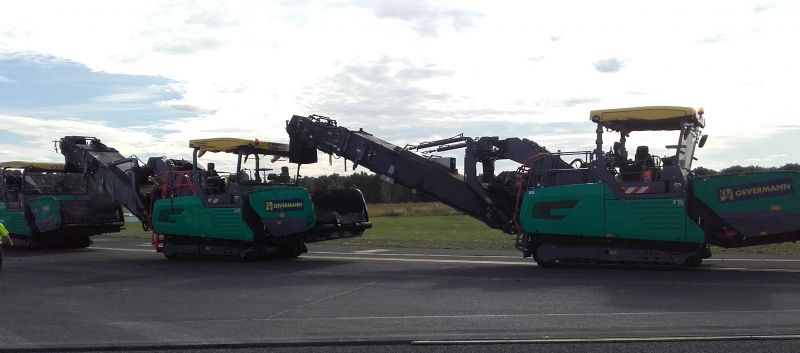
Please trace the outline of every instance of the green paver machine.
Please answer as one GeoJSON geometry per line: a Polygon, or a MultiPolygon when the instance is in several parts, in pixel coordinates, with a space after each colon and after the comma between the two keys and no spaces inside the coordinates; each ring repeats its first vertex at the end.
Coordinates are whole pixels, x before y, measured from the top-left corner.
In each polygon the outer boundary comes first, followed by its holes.
{"type": "Polygon", "coordinates": [[[590,118],[597,126],[596,148],[591,152],[590,160],[580,165],[585,172],[569,170],[563,173],[586,174],[586,183],[548,183],[546,174],[560,171],[530,169],[524,182],[527,187],[519,213],[523,231],[517,246],[541,263],[594,261],[684,264],[699,264],[703,258],[711,257],[708,244],[730,247],[739,247],[796,240],[800,238],[800,199],[794,190],[800,174],[793,172],[765,172],[696,177],[691,172],[696,148],[704,146],[707,136],[700,134],[705,124],[704,111],[685,107],[661,107],[641,107],[591,111],[590,118]],[[665,146],[675,152],[662,157],[649,154],[649,146],[638,146],[630,159],[626,142],[630,134],[643,131],[670,131],[676,133],[676,143],[665,146]],[[603,148],[603,129],[618,133],[619,138],[606,153],[603,148]]]}
{"type": "Polygon", "coordinates": [[[800,174],[795,172],[766,172],[696,177],[690,172],[695,150],[705,144],[703,111],[685,107],[654,106],[592,111],[589,116],[596,125],[596,146],[594,150],[552,153],[534,142],[525,139],[488,137],[472,138],[460,136],[403,147],[393,145],[362,130],[352,131],[339,126],[334,119],[313,115],[308,117],[294,116],[287,126],[295,160],[305,163],[315,162],[315,156],[304,150],[316,149],[341,156],[384,176],[386,181],[406,186],[439,200],[496,228],[517,236],[516,247],[543,266],[564,263],[637,263],[667,265],[694,265],[711,256],[708,245],[735,247],[800,240],[800,199],[796,191],[800,174]],[[676,144],[665,147],[675,151],[664,157],[651,155],[648,146],[638,146],[630,157],[626,144],[628,135],[642,131],[668,131],[676,134],[676,144]],[[442,164],[442,159],[418,154],[411,151],[438,152],[465,148],[464,175],[457,173],[452,162],[442,164]],[[516,171],[495,174],[495,161],[509,159],[522,164],[516,171]],[[602,142],[606,130],[619,133],[619,139],[606,152],[602,142]],[[477,164],[482,165],[482,174],[477,173],[477,164]]]}
{"type": "Polygon", "coordinates": [[[119,231],[124,224],[121,207],[110,201],[104,194],[90,194],[82,174],[66,172],[63,163],[54,163],[19,161],[0,162],[0,223],[3,223],[15,239],[16,245],[29,248],[46,247],[58,247],[79,248],[91,245],[90,236],[119,231]]]}
{"type": "Polygon", "coordinates": [[[153,231],[153,246],[168,258],[203,255],[255,258],[267,256],[292,257],[307,251],[305,243],[357,236],[370,226],[362,193],[356,189],[336,190],[312,195],[304,188],[293,183],[286,167],[279,174],[267,173],[270,169],[263,166],[267,155],[274,161],[289,155],[289,145],[262,141],[227,138],[193,140],[188,144],[193,150],[193,161],[151,157],[145,165],[136,158],[125,158],[115,149],[108,147],[95,138],[80,136],[67,136],[60,140],[60,149],[70,170],[80,171],[100,190],[110,195],[124,205],[142,221],[143,227],[153,231]],[[208,152],[230,153],[237,157],[236,170],[229,173],[217,172],[214,163],[208,163],[206,168],[199,167],[199,158],[208,152]]]}

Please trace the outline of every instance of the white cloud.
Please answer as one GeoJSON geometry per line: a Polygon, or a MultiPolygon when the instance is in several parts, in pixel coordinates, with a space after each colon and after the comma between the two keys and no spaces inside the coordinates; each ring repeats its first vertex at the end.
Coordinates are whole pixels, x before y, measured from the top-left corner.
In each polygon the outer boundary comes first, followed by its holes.
{"type": "Polygon", "coordinates": [[[203,51],[218,49],[221,45],[219,40],[207,37],[205,38],[177,38],[166,41],[155,43],[153,50],[170,54],[188,55],[197,53],[203,51]]]}
{"type": "Polygon", "coordinates": [[[0,75],[0,83],[18,83],[18,82],[14,80],[4,76],[0,75]]]}
{"type": "Polygon", "coordinates": [[[190,112],[204,115],[208,115],[216,113],[216,109],[210,109],[183,103],[181,101],[173,100],[166,101],[160,102],[161,105],[168,108],[190,112]]]}
{"type": "Polygon", "coordinates": [[[164,94],[172,92],[174,90],[167,86],[152,85],[144,88],[138,88],[135,90],[131,90],[121,93],[117,93],[94,97],[90,99],[90,102],[103,103],[125,103],[146,102],[156,100],[164,96],[164,94]]]}
{"type": "MultiPolygon", "coordinates": [[[[119,128],[103,122],[90,122],[67,118],[63,119],[42,119],[18,116],[0,115],[0,122],[9,127],[4,129],[9,132],[23,137],[22,143],[10,149],[19,153],[46,156],[52,153],[53,140],[69,135],[79,135],[100,137],[110,145],[124,146],[119,150],[128,153],[161,154],[161,151],[175,151],[172,146],[156,139],[146,131],[134,128],[119,128]],[[47,150],[51,153],[42,153],[47,150]]],[[[53,154],[49,160],[59,160],[59,155],[53,154]]]]}
{"type": "Polygon", "coordinates": [[[624,62],[616,58],[607,58],[609,59],[604,59],[593,62],[593,65],[597,71],[605,73],[617,72],[624,66],[624,62]]]}
{"type": "Polygon", "coordinates": [[[415,30],[421,35],[425,37],[436,36],[443,22],[449,24],[454,29],[460,31],[474,27],[478,19],[482,17],[481,14],[471,11],[464,10],[435,5],[428,1],[424,0],[386,0],[384,1],[361,1],[359,4],[371,9],[375,15],[380,18],[397,19],[410,23],[415,30]]]}

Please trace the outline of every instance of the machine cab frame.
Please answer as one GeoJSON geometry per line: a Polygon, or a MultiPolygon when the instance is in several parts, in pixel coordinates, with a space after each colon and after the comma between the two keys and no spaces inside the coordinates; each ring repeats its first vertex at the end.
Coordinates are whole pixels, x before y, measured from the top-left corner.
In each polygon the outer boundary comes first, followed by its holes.
{"type": "Polygon", "coordinates": [[[17,161],[0,162],[0,190],[4,191],[0,200],[8,201],[10,206],[20,206],[19,202],[23,201],[20,195],[43,195],[66,194],[86,194],[87,186],[82,174],[65,172],[65,167],[63,163],[17,161]]]}
{"type": "Polygon", "coordinates": [[[697,112],[694,108],[671,106],[651,106],[590,111],[590,119],[597,124],[597,136],[596,147],[593,153],[595,159],[604,160],[609,171],[617,176],[616,181],[624,190],[631,185],[649,185],[648,193],[682,192],[691,169],[696,147],[702,147],[707,136],[700,134],[705,124],[702,107],[697,112]],[[638,131],[678,131],[678,137],[675,145],[666,145],[667,149],[674,149],[674,154],[662,157],[650,155],[648,146],[637,146],[635,155],[630,159],[626,142],[631,133],[638,131]],[[604,152],[602,135],[605,129],[620,133],[620,138],[608,152],[604,152]]]}
{"type": "Polygon", "coordinates": [[[273,169],[261,167],[262,157],[271,156],[273,162],[282,157],[289,157],[289,144],[231,138],[190,139],[189,145],[193,150],[193,173],[195,180],[202,180],[201,185],[205,186],[206,193],[219,193],[224,192],[226,182],[232,185],[237,185],[236,189],[243,185],[260,185],[289,184],[291,180],[287,168],[283,168],[281,175],[271,173],[266,174],[273,169]],[[209,163],[209,169],[204,171],[198,167],[198,159],[208,152],[218,152],[231,153],[237,155],[236,171],[226,179],[218,176],[213,168],[213,164],[209,163]],[[245,163],[251,158],[255,161],[255,170],[245,169],[245,163]]]}

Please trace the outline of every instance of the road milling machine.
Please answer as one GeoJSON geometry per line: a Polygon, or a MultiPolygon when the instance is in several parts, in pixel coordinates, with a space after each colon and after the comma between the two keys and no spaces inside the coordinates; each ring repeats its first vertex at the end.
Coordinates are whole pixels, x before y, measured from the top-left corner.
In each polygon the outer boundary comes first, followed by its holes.
{"type": "Polygon", "coordinates": [[[271,169],[264,166],[268,160],[274,162],[290,153],[288,144],[229,138],[191,140],[189,146],[193,151],[192,161],[152,157],[145,164],[135,157],[127,158],[95,137],[67,136],[60,140],[59,149],[64,156],[68,170],[82,173],[97,190],[107,194],[130,210],[141,222],[145,230],[153,230],[153,247],[169,259],[200,256],[231,256],[245,259],[267,257],[295,257],[307,251],[305,244],[332,239],[360,236],[370,225],[363,196],[358,189],[336,190],[312,194],[292,181],[287,167],[282,168],[282,174],[268,173],[271,169]],[[217,172],[214,163],[208,163],[206,168],[199,167],[199,159],[207,152],[235,154],[237,160],[235,173],[217,172]]]}
{"type": "Polygon", "coordinates": [[[594,150],[570,152],[552,152],[528,139],[488,137],[472,138],[462,136],[401,147],[382,140],[362,130],[352,131],[323,116],[294,116],[287,124],[294,163],[314,163],[316,150],[343,157],[382,176],[385,181],[412,188],[505,232],[516,235],[516,246],[526,258],[531,256],[541,266],[571,263],[627,263],[665,265],[696,265],[711,256],[709,246],[738,247],[800,240],[800,199],[796,190],[800,177],[796,172],[755,172],[696,177],[691,171],[695,150],[705,144],[707,136],[700,133],[705,123],[702,108],[655,106],[591,111],[590,120],[597,126],[594,150]],[[675,132],[675,143],[665,147],[672,153],[662,157],[651,155],[648,146],[636,146],[632,157],[626,144],[630,134],[645,131],[675,132]],[[434,158],[431,153],[464,148],[464,175],[457,173],[453,158],[434,158]],[[508,159],[520,164],[517,170],[495,174],[495,162],[508,159]],[[619,138],[605,151],[604,133],[618,134],[619,138]]]}
{"type": "Polygon", "coordinates": [[[4,224],[13,238],[17,247],[32,248],[48,247],[81,248],[91,245],[91,236],[106,233],[119,232],[124,223],[121,207],[113,202],[104,195],[90,193],[82,174],[66,171],[63,163],[54,163],[19,161],[0,162],[0,223],[4,224]]]}

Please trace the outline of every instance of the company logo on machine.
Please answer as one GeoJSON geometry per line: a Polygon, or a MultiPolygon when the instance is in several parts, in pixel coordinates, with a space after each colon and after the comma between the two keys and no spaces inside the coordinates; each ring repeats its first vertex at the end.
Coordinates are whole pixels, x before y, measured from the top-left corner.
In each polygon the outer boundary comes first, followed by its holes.
{"type": "Polygon", "coordinates": [[[736,201],[777,196],[791,194],[793,190],[793,184],[790,178],[738,185],[719,189],[718,192],[720,202],[725,202],[736,201]]]}
{"type": "Polygon", "coordinates": [[[304,205],[303,201],[298,199],[294,199],[290,200],[265,201],[265,209],[267,212],[286,211],[293,211],[302,210],[304,205]]]}
{"type": "Polygon", "coordinates": [[[730,201],[734,200],[733,189],[729,188],[719,189],[719,197],[721,202],[730,201]]]}

